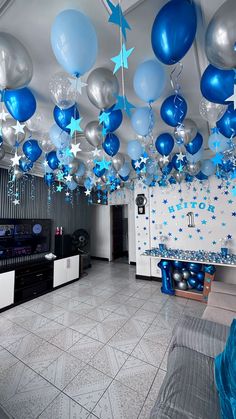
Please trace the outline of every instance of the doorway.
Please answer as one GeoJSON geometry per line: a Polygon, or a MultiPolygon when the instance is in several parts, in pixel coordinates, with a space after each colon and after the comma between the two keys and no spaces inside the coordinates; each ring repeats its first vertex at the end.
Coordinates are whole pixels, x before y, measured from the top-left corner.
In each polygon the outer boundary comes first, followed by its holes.
{"type": "Polygon", "coordinates": [[[124,263],[128,263],[128,205],[112,205],[112,245],[112,259],[118,262],[124,263]]]}

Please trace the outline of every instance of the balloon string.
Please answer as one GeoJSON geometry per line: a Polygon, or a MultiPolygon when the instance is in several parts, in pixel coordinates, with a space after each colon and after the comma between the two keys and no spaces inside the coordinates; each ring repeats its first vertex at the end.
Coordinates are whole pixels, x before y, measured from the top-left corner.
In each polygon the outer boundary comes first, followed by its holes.
{"type": "Polygon", "coordinates": [[[122,31],[122,24],[121,7],[121,0],[119,0],[119,17],[120,21],[119,32],[120,43],[121,55],[122,64],[121,69],[121,76],[122,92],[123,98],[125,95],[125,90],[124,75],[123,58],[123,51],[122,44],[123,46],[122,31]]]}

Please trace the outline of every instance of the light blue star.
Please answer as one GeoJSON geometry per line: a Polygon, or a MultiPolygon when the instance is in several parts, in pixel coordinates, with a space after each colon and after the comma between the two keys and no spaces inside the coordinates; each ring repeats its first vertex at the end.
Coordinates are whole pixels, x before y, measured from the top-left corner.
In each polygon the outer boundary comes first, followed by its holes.
{"type": "Polygon", "coordinates": [[[129,118],[130,116],[131,118],[131,109],[135,108],[135,106],[131,103],[128,101],[126,96],[117,96],[117,102],[114,107],[113,110],[125,110],[125,111],[129,118]]]}
{"type": "Polygon", "coordinates": [[[67,125],[67,127],[70,131],[70,136],[72,137],[75,131],[82,132],[83,132],[82,127],[81,129],[80,125],[82,118],[75,119],[74,117],[71,117],[71,121],[69,125],[67,125]]]}
{"type": "Polygon", "coordinates": [[[104,169],[109,169],[109,167],[111,164],[111,162],[106,160],[103,156],[103,159],[100,161],[96,161],[96,163],[99,167],[99,169],[100,171],[104,169]]]}
{"type": "Polygon", "coordinates": [[[204,225],[208,224],[207,223],[207,221],[206,220],[202,220],[202,222],[200,222],[204,225]]]}
{"type": "Polygon", "coordinates": [[[61,192],[63,189],[64,188],[60,185],[56,187],[56,191],[59,192],[61,192]]]}
{"type": "Polygon", "coordinates": [[[64,176],[63,172],[59,172],[58,171],[57,176],[58,181],[62,181],[64,176]]]}
{"type": "Polygon", "coordinates": [[[110,8],[112,13],[111,14],[108,21],[109,22],[117,25],[122,28],[121,29],[125,40],[126,40],[126,29],[132,30],[131,29],[131,28],[124,16],[121,8],[119,4],[118,3],[115,7],[113,4],[110,0],[107,0],[107,3],[110,8]]]}
{"type": "Polygon", "coordinates": [[[114,67],[113,74],[114,74],[122,67],[128,69],[128,58],[131,54],[133,52],[134,48],[130,48],[129,50],[126,50],[126,48],[125,44],[123,44],[119,54],[116,56],[111,58],[111,62],[112,60],[115,64],[115,69],[114,67]]]}
{"type": "Polygon", "coordinates": [[[211,131],[214,135],[214,133],[219,133],[219,129],[217,127],[213,127],[212,129],[211,127],[211,131]]]}
{"type": "Polygon", "coordinates": [[[234,187],[233,189],[232,187],[231,193],[235,198],[236,196],[236,187],[234,187]]]}
{"type": "Polygon", "coordinates": [[[213,161],[214,165],[220,164],[221,163],[223,158],[223,154],[219,153],[218,153],[212,158],[210,159],[213,161]]]}
{"type": "Polygon", "coordinates": [[[65,156],[71,157],[72,155],[73,157],[73,153],[72,153],[70,148],[68,146],[64,151],[65,156]]]}
{"type": "Polygon", "coordinates": [[[109,124],[109,117],[111,113],[112,112],[107,112],[103,111],[99,116],[99,124],[106,123],[104,124],[109,124]]]}

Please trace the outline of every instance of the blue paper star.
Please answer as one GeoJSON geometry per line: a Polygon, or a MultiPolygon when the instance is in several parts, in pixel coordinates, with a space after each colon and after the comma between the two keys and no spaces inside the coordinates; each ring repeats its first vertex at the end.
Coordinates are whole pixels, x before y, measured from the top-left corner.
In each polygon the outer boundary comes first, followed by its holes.
{"type": "Polygon", "coordinates": [[[117,96],[117,102],[114,107],[113,110],[124,110],[128,116],[129,117],[131,117],[131,109],[135,108],[135,106],[131,103],[128,101],[126,96],[117,96]]]}
{"type": "Polygon", "coordinates": [[[116,56],[111,58],[111,62],[112,60],[115,64],[115,69],[114,67],[113,74],[114,74],[122,67],[128,69],[128,58],[131,54],[133,52],[134,48],[130,48],[129,50],[126,50],[126,48],[125,44],[123,44],[119,54],[116,56]]]}
{"type": "Polygon", "coordinates": [[[219,129],[217,127],[213,127],[212,129],[211,127],[211,131],[214,135],[214,133],[219,133],[219,129]]]}
{"type": "Polygon", "coordinates": [[[223,158],[223,154],[219,153],[218,153],[212,158],[210,159],[213,161],[214,165],[220,164],[221,163],[223,158]]]}
{"type": "Polygon", "coordinates": [[[56,187],[56,191],[59,192],[61,192],[63,189],[64,188],[60,185],[56,187]]]}
{"type": "Polygon", "coordinates": [[[232,239],[232,235],[230,234],[228,234],[227,237],[227,239],[231,240],[232,239]]]}
{"type": "Polygon", "coordinates": [[[118,25],[121,28],[124,39],[126,40],[126,29],[131,30],[131,28],[129,24],[125,18],[123,14],[122,10],[119,4],[115,6],[113,4],[110,0],[107,0],[107,3],[110,8],[112,13],[111,14],[109,18],[108,22],[118,25]]]}
{"type": "Polygon", "coordinates": [[[103,156],[103,159],[100,161],[94,161],[96,165],[100,166],[99,167],[99,169],[100,171],[104,169],[108,169],[111,164],[111,162],[106,160],[103,156]]]}
{"type": "Polygon", "coordinates": [[[204,225],[208,224],[207,223],[207,221],[206,220],[202,220],[202,222],[200,222],[204,225]]]}
{"type": "Polygon", "coordinates": [[[106,111],[102,112],[99,116],[99,124],[106,123],[104,124],[109,124],[109,117],[111,113],[112,112],[104,112],[106,111]]]}
{"type": "Polygon", "coordinates": [[[63,172],[59,172],[58,171],[57,176],[58,181],[62,181],[64,176],[63,172]]]}
{"type": "Polygon", "coordinates": [[[82,132],[83,132],[82,127],[81,129],[80,125],[82,118],[75,119],[74,117],[71,117],[71,121],[69,125],[67,125],[67,127],[70,131],[70,136],[72,137],[75,131],[82,132]]]}

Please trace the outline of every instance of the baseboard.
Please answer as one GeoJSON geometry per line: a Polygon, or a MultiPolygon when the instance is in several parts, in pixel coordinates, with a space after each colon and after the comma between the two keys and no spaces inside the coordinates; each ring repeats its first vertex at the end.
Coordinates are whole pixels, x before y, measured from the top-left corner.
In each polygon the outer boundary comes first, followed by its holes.
{"type": "Polygon", "coordinates": [[[98,257],[96,256],[91,256],[91,259],[104,261],[108,261],[109,263],[109,258],[98,257]]]}
{"type": "Polygon", "coordinates": [[[136,279],[148,280],[151,281],[162,282],[162,279],[158,277],[148,276],[136,274],[136,279]]]}
{"type": "Polygon", "coordinates": [[[136,262],[130,261],[129,264],[132,265],[136,266],[136,262]]]}

